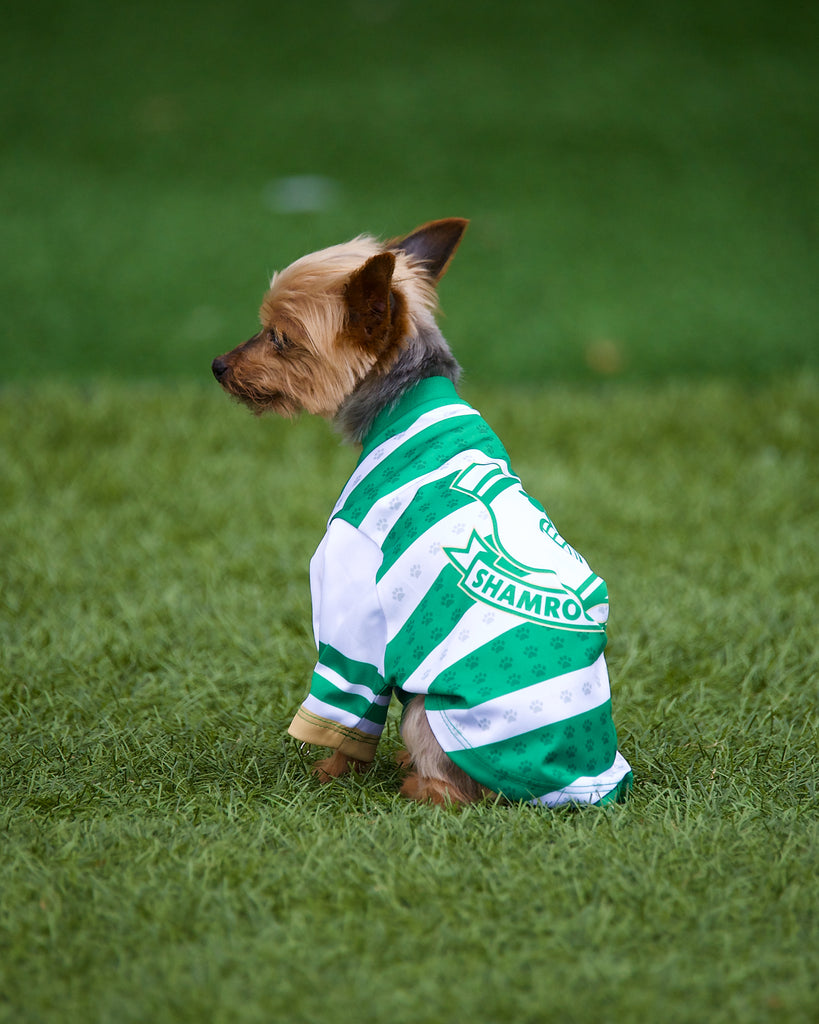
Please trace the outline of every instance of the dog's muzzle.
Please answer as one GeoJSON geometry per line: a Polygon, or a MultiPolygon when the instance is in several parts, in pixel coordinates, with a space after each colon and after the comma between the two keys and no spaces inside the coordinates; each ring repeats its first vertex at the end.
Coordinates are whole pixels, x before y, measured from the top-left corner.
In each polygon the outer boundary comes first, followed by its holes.
{"type": "Polygon", "coordinates": [[[212,372],[217,381],[221,381],[229,368],[227,363],[222,356],[215,358],[212,363],[212,372]]]}

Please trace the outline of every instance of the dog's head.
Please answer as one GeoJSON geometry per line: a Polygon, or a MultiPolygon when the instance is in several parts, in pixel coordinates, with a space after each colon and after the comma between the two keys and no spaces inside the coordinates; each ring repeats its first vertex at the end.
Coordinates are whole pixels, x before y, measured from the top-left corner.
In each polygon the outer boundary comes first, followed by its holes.
{"type": "Polygon", "coordinates": [[[436,284],[446,270],[469,222],[453,218],[429,222],[406,236],[382,244],[368,235],[303,257],[275,275],[260,309],[261,330],[247,341],[212,362],[212,371],[224,389],[257,412],[274,411],[287,416],[303,410],[330,418],[368,373],[387,373],[403,345],[433,313],[436,306],[436,284]]]}

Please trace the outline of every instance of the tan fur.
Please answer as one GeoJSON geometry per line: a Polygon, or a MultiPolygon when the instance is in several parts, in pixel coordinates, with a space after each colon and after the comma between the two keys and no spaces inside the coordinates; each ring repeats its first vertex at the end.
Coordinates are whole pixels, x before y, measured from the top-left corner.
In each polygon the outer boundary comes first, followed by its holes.
{"type": "Polygon", "coordinates": [[[366,772],[371,766],[367,763],[355,760],[337,750],[332,755],[315,763],[313,767],[313,772],[323,783],[346,774],[351,769],[359,773],[366,772]]]}
{"type": "Polygon", "coordinates": [[[420,695],[413,698],[404,710],[401,726],[402,737],[407,747],[406,758],[402,758],[403,763],[414,770],[405,780],[401,788],[401,794],[417,800],[428,800],[436,804],[457,803],[471,803],[494,794],[467,775],[451,761],[441,748],[430,727],[424,708],[424,697],[420,695]]]}
{"type": "Polygon", "coordinates": [[[370,349],[350,338],[350,310],[345,300],[345,291],[355,273],[371,259],[385,252],[385,246],[368,235],[303,257],[274,275],[260,310],[261,332],[222,358],[227,364],[227,371],[220,380],[224,388],[258,412],[271,411],[290,416],[301,410],[332,419],[344,400],[376,365],[386,373],[404,338],[418,331],[438,305],[434,282],[425,274],[417,259],[399,250],[395,251],[391,286],[406,319],[391,332],[390,345],[370,349]],[[268,340],[272,332],[287,337],[290,345],[278,353],[268,340]]]}

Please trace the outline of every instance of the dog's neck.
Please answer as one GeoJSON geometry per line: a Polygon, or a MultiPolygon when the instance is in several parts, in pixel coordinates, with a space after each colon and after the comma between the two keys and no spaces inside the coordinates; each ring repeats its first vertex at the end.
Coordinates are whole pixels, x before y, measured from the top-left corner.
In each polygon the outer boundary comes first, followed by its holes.
{"type": "Polygon", "coordinates": [[[429,377],[442,376],[457,384],[462,370],[451,352],[446,341],[435,323],[431,321],[420,326],[417,332],[405,341],[398,357],[387,372],[371,371],[343,402],[333,419],[334,426],[349,443],[361,443],[381,410],[394,405],[404,393],[420,381],[429,377]]]}

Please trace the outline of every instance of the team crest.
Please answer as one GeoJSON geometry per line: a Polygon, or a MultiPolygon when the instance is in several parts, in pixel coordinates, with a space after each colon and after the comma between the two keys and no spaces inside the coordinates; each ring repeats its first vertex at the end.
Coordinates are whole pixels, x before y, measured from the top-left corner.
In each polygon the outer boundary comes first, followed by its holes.
{"type": "Polygon", "coordinates": [[[523,490],[519,479],[497,462],[473,463],[459,475],[450,486],[482,503],[489,513],[492,529],[485,537],[473,530],[466,548],[444,547],[445,553],[460,575],[459,586],[475,600],[534,622],[554,628],[586,632],[605,632],[605,616],[593,616],[590,611],[608,603],[604,580],[590,572],[577,588],[567,586],[554,569],[530,563],[547,540],[561,549],[564,555],[586,567],[583,559],[563,540],[546,514],[523,490]]]}

